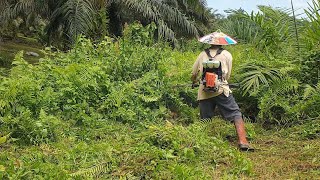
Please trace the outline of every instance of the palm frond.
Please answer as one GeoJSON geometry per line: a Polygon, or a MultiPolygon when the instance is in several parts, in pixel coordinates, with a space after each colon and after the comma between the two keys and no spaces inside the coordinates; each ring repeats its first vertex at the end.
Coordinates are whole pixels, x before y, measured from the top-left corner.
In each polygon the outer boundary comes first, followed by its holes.
{"type": "Polygon", "coordinates": [[[176,3],[179,4],[179,9],[181,9],[185,14],[190,15],[198,20],[203,22],[207,22],[209,18],[208,11],[206,7],[207,5],[207,1],[205,0],[174,0],[178,2],[176,3]]]}
{"type": "Polygon", "coordinates": [[[11,9],[11,14],[12,16],[16,16],[22,13],[26,15],[30,14],[31,13],[36,13],[40,15],[43,14],[50,14],[48,6],[48,3],[44,2],[42,2],[35,0],[19,0],[17,3],[13,4],[12,5],[10,9],[11,9]]]}
{"type": "Polygon", "coordinates": [[[148,0],[119,0],[119,3],[121,3],[125,5],[130,9],[139,12],[140,14],[141,12],[144,17],[149,18],[157,22],[159,18],[159,14],[156,13],[158,12],[155,12],[151,4],[148,0]]]}
{"type": "Polygon", "coordinates": [[[247,43],[251,43],[256,41],[259,34],[259,32],[257,28],[250,22],[246,21],[236,20],[230,21],[228,20],[224,22],[221,29],[225,32],[229,32],[227,33],[230,34],[240,42],[247,43]]]}
{"type": "Polygon", "coordinates": [[[173,40],[175,42],[176,42],[175,35],[172,29],[170,29],[164,21],[160,21],[159,23],[158,21],[158,36],[161,38],[165,38],[173,40]]]}
{"type": "Polygon", "coordinates": [[[28,24],[32,24],[31,20],[38,16],[49,21],[49,25],[45,28],[50,38],[57,37],[64,38],[68,41],[74,42],[75,37],[81,34],[86,34],[93,29],[95,22],[98,18],[98,12],[102,13],[100,9],[105,9],[105,11],[109,11],[108,7],[114,7],[112,16],[110,16],[110,31],[115,31],[111,27],[116,27],[117,31],[122,31],[121,24],[128,21],[123,21],[122,16],[126,16],[127,20],[131,21],[140,20],[146,24],[153,21],[158,27],[159,37],[170,40],[176,44],[176,34],[185,35],[198,36],[199,30],[207,21],[210,13],[206,6],[206,0],[119,0],[2,0],[0,3],[0,23],[7,21],[12,20],[19,16],[23,15],[22,19],[28,24]],[[131,16],[134,14],[138,16],[131,16]]]}
{"type": "Polygon", "coordinates": [[[259,12],[257,13],[251,12],[251,14],[238,10],[229,11],[230,14],[227,21],[224,23],[223,28],[229,33],[242,41],[254,44],[261,49],[267,48],[271,50],[278,50],[281,43],[283,42],[296,43],[296,26],[298,30],[302,29],[302,23],[294,23],[294,17],[292,17],[292,10],[288,9],[273,8],[269,6],[259,6],[259,12]]]}
{"type": "Polygon", "coordinates": [[[145,18],[149,19],[157,24],[158,28],[159,37],[162,37],[171,41],[176,42],[174,30],[172,29],[177,28],[183,31],[196,36],[198,35],[198,31],[194,24],[177,8],[175,8],[161,1],[155,0],[119,0],[118,3],[125,5],[129,9],[135,12],[142,14],[145,18]]]}
{"type": "Polygon", "coordinates": [[[258,91],[261,86],[269,86],[269,83],[274,80],[278,79],[280,77],[280,73],[278,69],[272,68],[268,68],[263,66],[250,64],[245,64],[240,68],[241,76],[241,83],[242,85],[241,90],[243,91],[243,95],[254,93],[258,91]]]}
{"type": "Polygon", "coordinates": [[[159,14],[161,15],[161,18],[172,25],[178,26],[178,27],[183,29],[186,32],[193,35],[198,35],[198,31],[194,24],[183,14],[182,14],[180,10],[176,8],[173,8],[167,5],[156,0],[152,1],[151,1],[153,6],[158,13],[159,14]]]}
{"type": "Polygon", "coordinates": [[[94,23],[94,17],[95,12],[93,7],[90,1],[88,0],[68,0],[64,3],[54,11],[49,25],[48,28],[49,33],[52,32],[56,31],[59,27],[59,25],[63,25],[65,28],[65,33],[73,43],[77,36],[81,34],[85,34],[93,27],[94,23]]]}
{"type": "Polygon", "coordinates": [[[312,0],[312,1],[311,5],[309,2],[309,8],[305,10],[305,14],[306,13],[308,17],[310,22],[309,22],[304,25],[309,26],[304,30],[306,38],[304,40],[305,45],[308,49],[312,49],[315,45],[319,45],[320,43],[320,10],[319,12],[320,6],[320,0],[312,0]]]}

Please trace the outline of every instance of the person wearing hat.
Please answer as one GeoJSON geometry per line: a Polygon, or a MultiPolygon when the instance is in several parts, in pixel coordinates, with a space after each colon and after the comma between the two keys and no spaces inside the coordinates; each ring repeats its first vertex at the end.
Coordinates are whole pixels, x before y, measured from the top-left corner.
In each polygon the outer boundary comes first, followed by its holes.
{"type": "Polygon", "coordinates": [[[236,44],[237,42],[230,37],[221,32],[214,32],[199,39],[200,42],[210,44],[211,47],[200,53],[193,66],[192,73],[192,80],[193,84],[199,83],[198,76],[199,74],[201,77],[198,93],[198,98],[200,109],[200,113],[201,119],[211,119],[214,115],[214,111],[216,106],[218,107],[223,117],[229,121],[234,123],[238,137],[239,149],[245,151],[253,151],[254,149],[250,147],[246,137],[245,125],[239,107],[236,102],[229,87],[228,82],[231,74],[232,66],[232,54],[226,50],[222,49],[222,45],[227,45],[236,44]]]}

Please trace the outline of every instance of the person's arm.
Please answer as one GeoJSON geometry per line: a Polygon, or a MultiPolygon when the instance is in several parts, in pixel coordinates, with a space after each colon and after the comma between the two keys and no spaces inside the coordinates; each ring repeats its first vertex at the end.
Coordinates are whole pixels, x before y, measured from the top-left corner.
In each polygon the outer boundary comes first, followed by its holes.
{"type": "Polygon", "coordinates": [[[227,52],[229,53],[226,53],[225,55],[227,59],[228,73],[227,71],[226,77],[227,82],[230,78],[232,70],[232,62],[233,58],[231,54],[232,53],[227,52]]]}
{"type": "Polygon", "coordinates": [[[195,83],[196,85],[197,81],[198,72],[194,73],[192,73],[191,80],[194,85],[195,83]]]}
{"type": "Polygon", "coordinates": [[[197,78],[199,71],[199,67],[200,67],[199,63],[201,58],[201,54],[200,54],[194,64],[192,69],[192,73],[191,80],[193,84],[196,84],[197,82],[197,78]]]}

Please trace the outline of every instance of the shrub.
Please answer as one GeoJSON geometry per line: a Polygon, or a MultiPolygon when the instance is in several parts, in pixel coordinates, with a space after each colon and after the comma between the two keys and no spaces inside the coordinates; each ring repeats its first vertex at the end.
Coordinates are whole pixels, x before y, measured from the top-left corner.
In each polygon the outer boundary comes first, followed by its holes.
{"type": "MultiPolygon", "coordinates": [[[[47,51],[47,56],[36,65],[29,64],[23,59],[22,52],[17,55],[12,68],[8,77],[3,77],[0,86],[0,113],[3,118],[4,124],[1,129],[6,132],[12,132],[14,137],[28,143],[38,143],[42,141],[55,141],[57,124],[62,120],[76,126],[78,125],[94,127],[98,120],[116,120],[136,126],[145,121],[156,121],[166,118],[170,111],[176,108],[180,112],[186,112],[184,120],[190,122],[194,115],[193,111],[188,106],[189,101],[184,101],[180,98],[182,90],[172,90],[173,83],[169,81],[167,64],[181,61],[179,54],[164,44],[156,44],[148,48],[149,41],[136,41],[125,37],[115,42],[109,37],[95,44],[88,39],[81,37],[77,40],[75,48],[66,53],[47,51]]],[[[128,34],[134,34],[145,40],[145,33],[151,30],[147,28],[141,32],[137,31],[142,27],[129,28],[128,34]]]]}

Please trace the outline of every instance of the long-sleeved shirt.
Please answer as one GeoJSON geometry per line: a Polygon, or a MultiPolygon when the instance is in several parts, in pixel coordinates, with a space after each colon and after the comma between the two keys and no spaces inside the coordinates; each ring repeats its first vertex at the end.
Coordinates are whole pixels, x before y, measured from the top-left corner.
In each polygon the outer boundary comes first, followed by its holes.
{"type": "MultiPolygon", "coordinates": [[[[202,100],[211,98],[219,95],[223,93],[228,97],[231,92],[232,92],[227,84],[231,74],[232,66],[232,57],[231,53],[226,50],[224,50],[218,55],[213,59],[219,60],[221,62],[222,76],[222,84],[217,92],[207,92],[203,91],[204,87],[203,83],[201,81],[199,86],[198,95],[198,100],[202,100]]],[[[205,61],[209,59],[205,51],[204,51],[199,54],[199,55],[193,66],[192,73],[193,77],[194,76],[202,75],[203,71],[203,61],[205,61]]],[[[216,54],[218,49],[210,49],[210,54],[213,58],[216,54]]]]}

